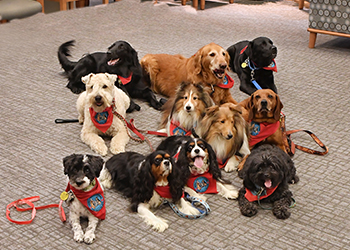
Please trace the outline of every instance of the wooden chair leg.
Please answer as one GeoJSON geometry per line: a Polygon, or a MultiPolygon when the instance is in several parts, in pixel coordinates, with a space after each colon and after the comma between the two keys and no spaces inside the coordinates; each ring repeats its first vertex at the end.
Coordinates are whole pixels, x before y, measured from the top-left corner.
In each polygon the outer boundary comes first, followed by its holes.
{"type": "Polygon", "coordinates": [[[197,10],[198,6],[198,0],[193,0],[192,2],[192,6],[197,10]]]}
{"type": "Polygon", "coordinates": [[[42,13],[46,13],[44,11],[44,0],[36,0],[41,4],[42,8],[42,13]]]}
{"type": "Polygon", "coordinates": [[[299,0],[299,8],[301,11],[304,7],[304,0],[299,0]]]}
{"type": "Polygon", "coordinates": [[[182,0],[181,3],[182,5],[186,5],[187,0],[186,2],[186,0],[182,0]]]}
{"type": "Polygon", "coordinates": [[[203,10],[205,9],[205,0],[200,0],[200,9],[203,10]]]}
{"type": "Polygon", "coordinates": [[[316,47],[315,46],[316,39],[317,35],[318,34],[314,32],[310,32],[309,41],[309,46],[307,47],[312,48],[316,47]]]}
{"type": "Polygon", "coordinates": [[[89,5],[85,3],[89,1],[82,0],[78,0],[77,2],[76,0],[76,7],[79,8],[84,7],[89,5]]]}
{"type": "Polygon", "coordinates": [[[60,11],[67,10],[67,2],[65,0],[61,0],[59,1],[60,7],[60,11]]]}
{"type": "Polygon", "coordinates": [[[68,5],[69,5],[69,9],[74,9],[74,2],[69,2],[68,5]]]}
{"type": "Polygon", "coordinates": [[[0,20],[0,23],[7,23],[9,21],[5,19],[1,19],[3,20],[0,20]]]}
{"type": "Polygon", "coordinates": [[[109,2],[109,0],[103,0],[103,4],[108,4],[109,2]]]}
{"type": "Polygon", "coordinates": [[[234,0],[229,0],[230,5],[231,4],[234,3],[234,0]]]}

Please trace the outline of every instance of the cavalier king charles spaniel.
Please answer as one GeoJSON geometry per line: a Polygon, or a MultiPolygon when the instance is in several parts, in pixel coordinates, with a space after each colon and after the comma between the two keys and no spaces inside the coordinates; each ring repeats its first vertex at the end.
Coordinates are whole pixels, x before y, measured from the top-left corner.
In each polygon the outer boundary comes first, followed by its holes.
{"type": "Polygon", "coordinates": [[[226,180],[222,179],[221,172],[218,166],[216,155],[211,146],[207,142],[202,139],[197,138],[193,138],[189,136],[171,136],[161,142],[157,149],[162,150],[168,150],[176,162],[176,166],[178,166],[184,174],[184,178],[186,185],[185,190],[190,196],[194,196],[206,200],[206,197],[200,194],[207,193],[217,193],[225,198],[232,199],[236,199],[238,196],[238,190],[226,180]]]}
{"type": "Polygon", "coordinates": [[[120,192],[125,196],[131,198],[131,210],[141,216],[147,224],[157,231],[162,232],[168,228],[167,221],[155,215],[150,209],[160,207],[164,200],[168,200],[176,204],[182,213],[192,215],[197,215],[201,213],[187,201],[184,198],[184,194],[183,190],[184,184],[180,169],[174,166],[174,163],[168,152],[157,150],[147,156],[134,152],[126,152],[115,155],[107,161],[101,175],[102,184],[107,188],[113,188],[120,192]]]}

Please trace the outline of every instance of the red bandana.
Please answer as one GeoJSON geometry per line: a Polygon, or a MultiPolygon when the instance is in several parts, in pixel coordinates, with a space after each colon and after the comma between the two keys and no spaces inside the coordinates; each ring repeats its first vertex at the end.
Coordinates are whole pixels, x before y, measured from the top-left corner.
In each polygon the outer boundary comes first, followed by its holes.
{"type": "Polygon", "coordinates": [[[191,136],[192,134],[191,130],[187,130],[180,126],[179,122],[177,121],[171,120],[169,130],[170,136],[177,135],[191,136]]]}
{"type": "Polygon", "coordinates": [[[118,76],[118,80],[119,79],[121,84],[124,85],[128,84],[131,80],[132,76],[132,71],[130,75],[128,76],[130,77],[125,78],[120,76],[118,76]]]}
{"type": "MultiPolygon", "coordinates": [[[[258,197],[257,192],[253,192],[246,188],[245,198],[250,202],[257,201],[258,199],[258,197]]],[[[261,200],[268,197],[269,196],[277,189],[278,185],[276,187],[272,188],[266,188],[262,194],[264,194],[259,196],[259,200],[261,200]]]]}
{"type": "Polygon", "coordinates": [[[200,175],[191,175],[187,182],[187,186],[199,193],[218,193],[217,189],[216,180],[214,179],[212,174],[208,172],[205,173],[200,175]]]}
{"type": "Polygon", "coordinates": [[[220,169],[224,168],[226,165],[228,161],[228,159],[224,160],[219,159],[217,158],[218,165],[220,169]]]}
{"type": "MultiPolygon", "coordinates": [[[[172,198],[172,196],[170,192],[170,188],[168,184],[167,186],[158,186],[154,187],[154,190],[163,198],[173,199],[172,198]]],[[[184,197],[184,193],[183,193],[181,198],[183,198],[184,197]]]]}
{"type": "Polygon", "coordinates": [[[215,86],[226,89],[232,88],[234,85],[234,80],[227,74],[226,73],[223,81],[224,82],[215,86]]]}
{"type": "Polygon", "coordinates": [[[249,141],[249,146],[251,147],[260,142],[264,140],[268,137],[273,134],[279,129],[280,125],[280,121],[278,121],[274,123],[257,123],[253,121],[251,123],[252,128],[251,133],[251,135],[249,141]]]}
{"type": "Polygon", "coordinates": [[[93,108],[89,108],[91,119],[96,128],[98,128],[101,132],[105,133],[109,128],[112,124],[113,120],[113,113],[112,111],[113,109],[112,106],[108,107],[103,111],[99,113],[95,112],[93,108]]]}
{"type": "Polygon", "coordinates": [[[69,182],[66,189],[66,193],[67,192],[71,189],[77,199],[96,217],[102,220],[104,220],[106,215],[105,200],[103,191],[97,179],[96,177],[95,179],[96,183],[94,187],[89,191],[87,192],[74,188],[69,182]]]}

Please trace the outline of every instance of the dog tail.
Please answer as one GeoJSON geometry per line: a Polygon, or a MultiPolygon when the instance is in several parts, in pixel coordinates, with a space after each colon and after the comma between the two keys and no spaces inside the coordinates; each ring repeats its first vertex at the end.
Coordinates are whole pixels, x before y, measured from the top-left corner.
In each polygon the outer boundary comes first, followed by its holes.
{"type": "Polygon", "coordinates": [[[68,72],[72,70],[76,66],[77,62],[73,62],[68,59],[69,56],[71,56],[70,53],[69,48],[73,46],[74,46],[75,41],[73,40],[61,44],[58,50],[58,59],[61,65],[65,72],[68,72]]]}

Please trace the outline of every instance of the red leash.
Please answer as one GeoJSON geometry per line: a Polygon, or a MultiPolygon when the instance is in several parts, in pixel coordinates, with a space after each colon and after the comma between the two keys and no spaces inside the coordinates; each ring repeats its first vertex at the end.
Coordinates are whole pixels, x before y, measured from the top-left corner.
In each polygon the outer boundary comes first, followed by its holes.
{"type": "Polygon", "coordinates": [[[54,207],[58,207],[59,216],[62,222],[66,222],[66,217],[64,211],[62,207],[62,201],[63,203],[62,199],[59,204],[49,204],[49,205],[34,207],[36,206],[32,203],[39,200],[40,200],[40,196],[32,196],[34,197],[29,197],[17,200],[7,205],[6,210],[6,216],[9,221],[18,224],[30,224],[34,219],[36,214],[36,210],[44,209],[54,207]],[[26,221],[17,221],[11,218],[10,215],[10,210],[13,206],[14,207],[20,212],[31,210],[32,210],[31,217],[31,219],[26,221]],[[23,208],[17,207],[24,204],[26,204],[30,206],[29,208],[23,208]]]}

